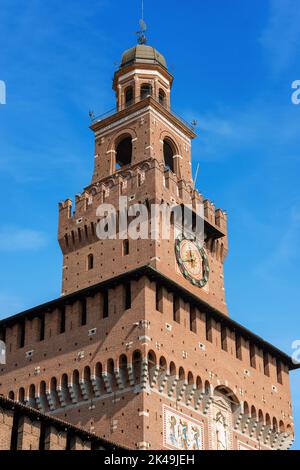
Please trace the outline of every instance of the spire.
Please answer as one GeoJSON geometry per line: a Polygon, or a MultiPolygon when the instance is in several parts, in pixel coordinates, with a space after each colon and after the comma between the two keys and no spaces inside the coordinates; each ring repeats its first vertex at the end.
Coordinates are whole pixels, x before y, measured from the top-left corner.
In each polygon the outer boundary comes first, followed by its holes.
{"type": "Polygon", "coordinates": [[[147,43],[147,38],[145,34],[147,28],[146,24],[144,20],[144,0],[141,0],[142,4],[142,16],[139,22],[140,29],[141,30],[136,33],[138,36],[138,42],[141,46],[142,45],[147,43]]]}

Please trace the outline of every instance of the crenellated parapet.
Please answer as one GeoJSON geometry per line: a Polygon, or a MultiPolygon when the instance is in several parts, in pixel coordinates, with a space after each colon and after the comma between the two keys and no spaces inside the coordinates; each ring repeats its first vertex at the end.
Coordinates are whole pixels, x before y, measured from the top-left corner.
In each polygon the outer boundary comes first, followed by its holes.
{"type": "Polygon", "coordinates": [[[215,207],[214,203],[207,199],[206,198],[203,202],[204,206],[204,215],[207,219],[208,221],[214,225],[217,225],[225,234],[227,231],[227,216],[226,212],[221,210],[221,209],[215,207]]]}
{"type": "Polygon", "coordinates": [[[69,198],[68,197],[65,201],[59,202],[59,222],[70,219],[72,216],[72,200],[69,198]]]}
{"type": "MultiPolygon", "coordinates": [[[[130,169],[123,169],[110,176],[99,181],[85,188],[83,192],[75,196],[75,207],[69,197],[64,201],[59,203],[59,239],[61,240],[66,235],[70,238],[72,229],[77,231],[80,226],[97,220],[96,211],[100,204],[109,203],[118,208],[120,196],[128,196],[128,204],[149,200],[157,182],[161,181],[165,194],[166,202],[168,199],[174,204],[188,204],[192,206],[194,211],[196,208],[196,204],[202,204],[203,196],[189,184],[187,184],[184,180],[180,180],[170,171],[164,169],[153,159],[131,167],[130,169]]],[[[220,222],[217,217],[210,221],[215,224],[220,222]]],[[[161,199],[157,200],[154,199],[150,202],[161,202],[161,199]]]]}
{"type": "Polygon", "coordinates": [[[188,182],[177,177],[172,171],[168,170],[154,159],[151,159],[126,169],[123,169],[110,176],[88,186],[80,193],[75,196],[75,207],[73,208],[72,200],[68,198],[63,202],[59,202],[59,237],[77,228],[83,221],[90,222],[92,217],[96,221],[96,213],[97,207],[101,204],[108,203],[114,205],[118,210],[118,198],[121,196],[128,196],[128,203],[145,202],[145,199],[151,200],[151,192],[155,187],[156,182],[161,182],[162,190],[162,197],[157,199],[152,199],[152,202],[167,202],[173,204],[184,204],[191,205],[194,211],[196,206],[203,204],[203,211],[205,219],[213,226],[218,227],[224,236],[226,236],[227,230],[227,217],[225,212],[220,209],[216,209],[213,203],[207,199],[203,200],[203,195],[188,182]]]}
{"type": "Polygon", "coordinates": [[[222,231],[227,233],[227,214],[226,212],[221,210],[222,209],[216,209],[215,212],[215,223],[222,231]]]}

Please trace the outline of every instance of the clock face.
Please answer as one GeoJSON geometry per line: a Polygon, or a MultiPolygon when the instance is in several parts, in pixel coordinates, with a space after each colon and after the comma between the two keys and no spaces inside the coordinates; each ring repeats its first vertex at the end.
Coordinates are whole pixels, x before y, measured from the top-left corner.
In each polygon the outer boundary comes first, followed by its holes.
{"type": "Polygon", "coordinates": [[[207,284],[209,276],[209,265],[207,255],[203,247],[201,247],[198,241],[194,240],[190,240],[180,236],[175,240],[175,250],[177,262],[184,277],[188,280],[194,285],[199,287],[203,287],[207,284]]]}

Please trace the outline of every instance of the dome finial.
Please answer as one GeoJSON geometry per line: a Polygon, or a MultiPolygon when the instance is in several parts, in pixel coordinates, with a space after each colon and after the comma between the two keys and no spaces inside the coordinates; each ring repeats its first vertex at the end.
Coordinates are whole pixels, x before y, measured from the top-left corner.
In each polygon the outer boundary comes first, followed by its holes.
{"type": "Polygon", "coordinates": [[[147,43],[147,38],[145,34],[147,28],[146,24],[144,20],[144,0],[140,0],[142,1],[142,17],[139,22],[140,29],[141,30],[136,33],[138,36],[138,42],[141,46],[142,45],[147,43]]]}

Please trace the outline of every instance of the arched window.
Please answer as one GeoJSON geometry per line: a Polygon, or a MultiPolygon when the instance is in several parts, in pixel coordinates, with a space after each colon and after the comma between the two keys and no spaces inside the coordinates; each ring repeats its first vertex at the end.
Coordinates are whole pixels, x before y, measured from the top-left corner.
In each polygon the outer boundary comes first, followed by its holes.
{"type": "Polygon", "coordinates": [[[116,148],[116,169],[118,169],[131,164],[132,158],[132,137],[128,136],[122,139],[118,144],[116,148]]]}
{"type": "Polygon", "coordinates": [[[164,106],[166,105],[166,95],[163,89],[159,89],[159,103],[164,106]]]}
{"type": "Polygon", "coordinates": [[[134,87],[130,86],[125,89],[125,107],[127,107],[133,104],[133,88],[134,87]]]}
{"type": "Polygon", "coordinates": [[[8,395],[8,398],[12,400],[14,400],[15,399],[15,395],[13,391],[10,391],[8,395]]]}
{"type": "Polygon", "coordinates": [[[93,254],[89,254],[87,258],[87,269],[89,270],[93,269],[94,265],[94,258],[93,254]]]}
{"type": "Polygon", "coordinates": [[[165,139],[163,144],[164,162],[166,169],[171,170],[174,174],[174,158],[173,158],[175,153],[173,147],[170,142],[169,140],[165,139]]]}
{"type": "Polygon", "coordinates": [[[150,96],[152,96],[152,85],[146,83],[141,85],[141,90],[140,94],[141,100],[142,100],[150,96]]]}

